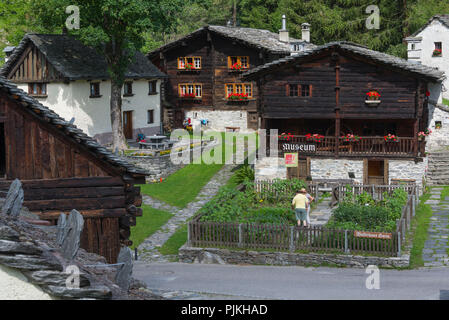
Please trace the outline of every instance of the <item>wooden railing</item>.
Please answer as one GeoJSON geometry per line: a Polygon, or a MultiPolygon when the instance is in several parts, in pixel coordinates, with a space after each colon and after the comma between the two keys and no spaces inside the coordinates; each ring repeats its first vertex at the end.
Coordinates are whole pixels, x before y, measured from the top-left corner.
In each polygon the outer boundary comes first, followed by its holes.
{"type": "Polygon", "coordinates": [[[397,220],[396,225],[397,226],[396,231],[398,235],[398,239],[400,242],[398,246],[399,250],[400,250],[401,244],[405,242],[406,232],[410,230],[411,226],[411,219],[415,216],[416,208],[419,202],[417,193],[409,196],[406,206],[403,209],[401,216],[401,218],[397,220]]]}
{"type": "Polygon", "coordinates": [[[396,189],[402,189],[406,191],[409,196],[419,196],[419,186],[412,184],[381,185],[372,185],[350,184],[341,184],[334,187],[332,193],[332,206],[338,203],[342,200],[346,193],[351,193],[352,197],[354,198],[363,193],[367,193],[374,199],[380,201],[384,199],[385,194],[391,195],[396,189]]]}
{"type": "MultiPolygon", "coordinates": [[[[295,152],[295,145],[314,145],[313,150],[304,150],[298,151],[303,155],[337,156],[335,155],[348,156],[361,156],[374,155],[390,157],[412,157],[423,156],[423,150],[425,150],[425,141],[418,141],[413,137],[399,137],[397,142],[386,142],[384,137],[376,136],[362,136],[358,142],[348,142],[343,138],[339,138],[339,145],[337,149],[336,136],[324,136],[319,141],[315,141],[304,136],[290,136],[279,139],[278,146],[279,156],[283,156],[284,153],[295,152]]],[[[267,149],[269,149],[269,137],[267,140],[267,149]]]]}

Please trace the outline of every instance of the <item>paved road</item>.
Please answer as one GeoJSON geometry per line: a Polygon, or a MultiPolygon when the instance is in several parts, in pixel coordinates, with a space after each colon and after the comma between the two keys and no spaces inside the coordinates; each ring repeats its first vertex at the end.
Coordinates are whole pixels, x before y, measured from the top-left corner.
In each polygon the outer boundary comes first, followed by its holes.
{"type": "Polygon", "coordinates": [[[209,265],[174,263],[147,264],[136,260],[133,276],[147,283],[150,289],[165,291],[187,291],[195,294],[189,299],[291,299],[295,300],[312,299],[438,299],[449,300],[449,268],[429,268],[417,270],[380,270],[380,290],[367,290],[366,285],[366,280],[369,276],[364,269],[334,268],[320,268],[260,266],[218,265],[209,265]]]}

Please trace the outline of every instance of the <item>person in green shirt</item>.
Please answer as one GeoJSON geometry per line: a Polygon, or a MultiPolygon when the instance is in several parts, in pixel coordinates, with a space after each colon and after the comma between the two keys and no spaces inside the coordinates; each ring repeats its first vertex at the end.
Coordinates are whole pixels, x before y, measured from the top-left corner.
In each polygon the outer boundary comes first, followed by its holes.
{"type": "Polygon", "coordinates": [[[298,191],[296,195],[293,199],[292,201],[292,205],[295,211],[296,219],[299,227],[300,225],[301,227],[301,222],[304,227],[307,227],[307,211],[306,209],[309,202],[308,198],[306,196],[306,191],[303,187],[302,189],[298,191]]]}

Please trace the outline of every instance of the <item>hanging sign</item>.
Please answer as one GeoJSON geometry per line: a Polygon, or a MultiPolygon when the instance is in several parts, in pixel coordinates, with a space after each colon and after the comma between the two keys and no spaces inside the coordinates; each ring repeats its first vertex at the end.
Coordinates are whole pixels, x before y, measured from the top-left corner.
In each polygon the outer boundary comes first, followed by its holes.
{"type": "Polygon", "coordinates": [[[284,143],[280,146],[282,147],[282,151],[284,151],[289,152],[287,151],[296,152],[300,152],[315,153],[316,151],[316,146],[315,144],[297,143],[284,143]]]}
{"type": "Polygon", "coordinates": [[[354,237],[361,238],[365,238],[384,239],[392,239],[392,235],[391,233],[373,232],[358,231],[354,231],[354,237]]]}
{"type": "Polygon", "coordinates": [[[284,156],[286,167],[298,167],[298,154],[296,153],[285,153],[284,156]]]}

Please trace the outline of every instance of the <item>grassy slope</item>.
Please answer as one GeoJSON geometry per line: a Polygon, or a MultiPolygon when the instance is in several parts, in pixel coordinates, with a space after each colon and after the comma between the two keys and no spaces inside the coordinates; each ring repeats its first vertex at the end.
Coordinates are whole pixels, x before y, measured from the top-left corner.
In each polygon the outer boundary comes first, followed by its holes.
{"type": "Polygon", "coordinates": [[[443,97],[443,104],[447,105],[448,107],[449,105],[449,99],[444,99],[443,97]]]}
{"type": "Polygon", "coordinates": [[[143,213],[142,217],[137,217],[137,221],[136,226],[131,228],[131,236],[130,238],[133,242],[133,249],[138,246],[147,238],[155,232],[169,220],[173,215],[173,214],[160,210],[155,209],[143,204],[142,205],[143,213]]]}
{"type": "Polygon", "coordinates": [[[416,268],[424,266],[422,255],[423,248],[428,235],[428,231],[431,215],[432,217],[432,211],[431,206],[425,203],[430,197],[429,192],[420,197],[420,202],[417,208],[415,217],[413,221],[413,228],[415,228],[413,238],[413,246],[410,253],[410,268],[416,268]]]}

